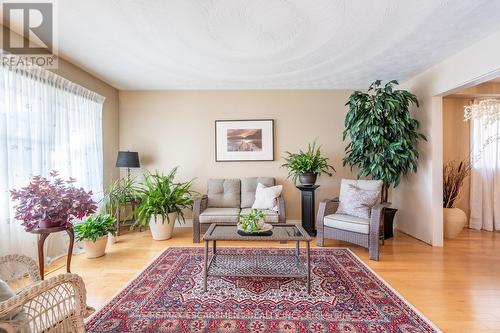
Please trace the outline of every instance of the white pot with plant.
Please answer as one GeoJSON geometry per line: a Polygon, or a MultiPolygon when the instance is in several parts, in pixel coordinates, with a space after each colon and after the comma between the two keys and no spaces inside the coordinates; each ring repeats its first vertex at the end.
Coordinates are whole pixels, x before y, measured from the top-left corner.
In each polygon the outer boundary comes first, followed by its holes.
{"type": "Polygon", "coordinates": [[[183,210],[192,208],[194,192],[191,189],[193,180],[185,182],[176,182],[175,177],[177,170],[177,166],[167,176],[157,172],[153,173],[146,172],[144,175],[144,181],[143,186],[139,191],[139,195],[140,203],[136,210],[137,218],[136,225],[149,226],[154,240],[164,240],[171,239],[176,219],[182,222],[185,222],[183,210]]]}
{"type": "Polygon", "coordinates": [[[115,235],[116,231],[116,219],[112,216],[108,214],[97,214],[99,215],[90,216],[81,222],[74,225],[75,240],[82,242],[87,258],[95,258],[104,256],[108,239],[108,234],[115,235]]]}
{"type": "Polygon", "coordinates": [[[471,165],[468,160],[459,161],[453,160],[445,164],[443,170],[443,232],[445,238],[452,239],[458,236],[465,226],[467,222],[467,216],[464,211],[455,206],[460,196],[464,181],[470,175],[471,165]]]}

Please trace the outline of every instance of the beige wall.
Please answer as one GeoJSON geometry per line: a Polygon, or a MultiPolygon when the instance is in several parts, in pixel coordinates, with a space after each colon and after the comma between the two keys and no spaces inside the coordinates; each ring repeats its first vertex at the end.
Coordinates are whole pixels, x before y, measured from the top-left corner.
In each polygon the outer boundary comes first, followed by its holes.
{"type": "MultiPolygon", "coordinates": [[[[470,100],[466,98],[445,97],[443,100],[443,159],[444,163],[454,160],[460,161],[468,158],[470,151],[470,122],[464,121],[463,114],[465,105],[468,105],[470,100]]],[[[463,210],[468,214],[470,210],[469,207],[470,178],[466,177],[460,197],[455,206],[463,210]]]]}
{"type": "MultiPolygon", "coordinates": [[[[118,90],[108,84],[85,71],[59,57],[58,68],[52,71],[61,76],[101,95],[105,97],[105,101],[103,107],[103,118],[102,122],[103,134],[103,171],[104,187],[106,187],[110,180],[118,177],[119,173],[115,166],[116,153],[118,149],[118,128],[119,124],[118,95],[118,90]]],[[[12,38],[22,39],[20,35],[13,33],[12,38]]],[[[8,29],[0,24],[0,30],[8,29]]]]}
{"type": "Polygon", "coordinates": [[[143,168],[166,171],[175,166],[180,166],[179,177],[185,179],[196,177],[196,190],[205,193],[207,178],[235,178],[245,176],[275,176],[284,187],[288,219],[296,220],[300,219],[300,193],[286,177],[287,171],[279,166],[284,162],[280,157],[286,150],[294,151],[305,147],[316,138],[323,146],[323,154],[329,157],[337,172],[331,179],[325,176],[319,178],[320,187],[317,192],[317,202],[322,199],[338,195],[340,178],[353,176],[348,167],[343,169],[341,161],[344,154],[344,145],[342,141],[343,121],[347,109],[344,105],[352,91],[156,91],[120,91],[120,148],[139,151],[143,168]],[[214,121],[218,119],[275,119],[275,162],[215,162],[214,149],[214,121]]]}
{"type": "Polygon", "coordinates": [[[500,75],[500,32],[497,32],[445,60],[404,83],[403,87],[410,90],[417,95],[421,104],[420,112],[414,114],[421,123],[421,128],[428,138],[429,142],[421,147],[421,161],[418,174],[406,178],[394,192],[393,201],[400,209],[397,215],[397,225],[399,229],[417,238],[436,246],[443,246],[442,179],[443,151],[442,96],[484,82],[500,75]]]}

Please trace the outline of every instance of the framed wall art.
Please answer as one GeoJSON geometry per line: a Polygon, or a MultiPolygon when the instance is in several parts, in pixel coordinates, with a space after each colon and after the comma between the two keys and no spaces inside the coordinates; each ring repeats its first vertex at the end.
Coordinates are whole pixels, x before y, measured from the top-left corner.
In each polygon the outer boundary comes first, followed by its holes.
{"type": "Polygon", "coordinates": [[[215,153],[217,162],[228,161],[274,161],[274,120],[270,119],[262,119],[257,120],[215,120],[215,153]]]}

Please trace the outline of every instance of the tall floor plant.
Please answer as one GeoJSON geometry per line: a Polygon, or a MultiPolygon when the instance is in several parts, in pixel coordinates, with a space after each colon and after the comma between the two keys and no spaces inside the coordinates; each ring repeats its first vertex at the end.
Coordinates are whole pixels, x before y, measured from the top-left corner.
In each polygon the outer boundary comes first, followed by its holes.
{"type": "Polygon", "coordinates": [[[381,195],[382,201],[387,201],[389,186],[396,187],[400,182],[401,177],[411,172],[416,172],[419,155],[417,148],[417,143],[422,140],[426,140],[425,136],[418,131],[419,122],[411,117],[410,110],[411,105],[419,106],[417,97],[408,91],[393,89],[399,83],[395,80],[389,81],[384,85],[378,80],[371,84],[367,92],[355,91],[350,97],[346,104],[349,108],[345,121],[345,129],[343,133],[343,140],[350,139],[345,149],[346,155],[343,160],[343,164],[359,168],[358,177],[370,176],[374,179],[382,180],[384,185],[381,195]]]}

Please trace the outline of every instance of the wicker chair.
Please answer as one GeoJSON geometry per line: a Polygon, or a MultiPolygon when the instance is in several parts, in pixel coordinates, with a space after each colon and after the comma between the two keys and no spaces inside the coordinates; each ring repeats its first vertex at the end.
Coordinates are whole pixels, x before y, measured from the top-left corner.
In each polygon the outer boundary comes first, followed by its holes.
{"type": "Polygon", "coordinates": [[[7,255],[0,258],[0,278],[15,288],[24,285],[14,290],[16,295],[0,303],[0,331],[4,330],[9,333],[20,332],[28,332],[32,333],[41,332],[85,332],[83,319],[89,315],[95,310],[86,305],[86,290],[82,279],[78,275],[69,273],[59,275],[43,281],[41,280],[38,267],[35,261],[28,257],[19,255],[7,255]],[[21,319],[12,317],[12,313],[18,313],[21,311],[21,319]]]}
{"type": "Polygon", "coordinates": [[[340,199],[325,200],[320,203],[316,222],[317,230],[317,245],[323,247],[325,239],[341,240],[362,246],[369,249],[369,258],[372,260],[379,260],[379,244],[385,207],[389,207],[389,203],[380,203],[372,207],[370,219],[363,219],[335,213],[337,211],[340,200],[342,199],[343,187],[352,184],[364,189],[371,190],[375,190],[381,186],[381,182],[369,180],[352,180],[342,179],[340,199]]]}

